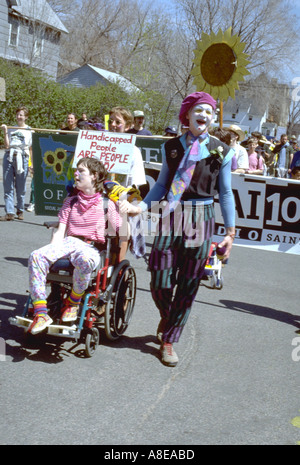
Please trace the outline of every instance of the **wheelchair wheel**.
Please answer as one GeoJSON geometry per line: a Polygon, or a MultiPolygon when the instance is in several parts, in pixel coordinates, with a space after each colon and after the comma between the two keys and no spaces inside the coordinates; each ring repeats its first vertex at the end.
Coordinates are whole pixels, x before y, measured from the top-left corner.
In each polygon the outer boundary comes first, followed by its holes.
{"type": "Polygon", "coordinates": [[[87,357],[92,357],[96,350],[99,344],[99,332],[97,328],[93,328],[87,332],[85,339],[85,353],[87,357]]]}
{"type": "Polygon", "coordinates": [[[111,287],[108,298],[105,311],[105,332],[108,339],[115,340],[119,338],[126,330],[130,322],[134,308],[136,292],[136,276],[134,270],[127,260],[124,260],[117,266],[112,275],[110,283],[111,287]]]}

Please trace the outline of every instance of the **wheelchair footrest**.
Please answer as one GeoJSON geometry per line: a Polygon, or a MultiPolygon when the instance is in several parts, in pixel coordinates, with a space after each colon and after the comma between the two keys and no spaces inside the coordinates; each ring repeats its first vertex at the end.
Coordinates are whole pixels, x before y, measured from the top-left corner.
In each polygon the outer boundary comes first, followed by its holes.
{"type": "MultiPolygon", "coordinates": [[[[75,338],[75,339],[80,337],[80,332],[75,324],[71,326],[57,325],[52,324],[44,330],[47,334],[55,336],[75,338]]],[[[10,325],[11,324],[22,328],[27,331],[30,325],[31,325],[33,320],[23,317],[17,316],[9,318],[10,325]]]]}
{"type": "Polygon", "coordinates": [[[25,329],[29,327],[31,324],[33,320],[31,319],[26,318],[18,316],[14,317],[9,318],[10,325],[11,324],[15,326],[21,327],[25,329]]]}
{"type": "Polygon", "coordinates": [[[47,333],[50,335],[63,337],[78,338],[80,337],[80,331],[78,331],[78,329],[76,325],[69,326],[59,325],[53,325],[53,324],[47,327],[47,333]]]}

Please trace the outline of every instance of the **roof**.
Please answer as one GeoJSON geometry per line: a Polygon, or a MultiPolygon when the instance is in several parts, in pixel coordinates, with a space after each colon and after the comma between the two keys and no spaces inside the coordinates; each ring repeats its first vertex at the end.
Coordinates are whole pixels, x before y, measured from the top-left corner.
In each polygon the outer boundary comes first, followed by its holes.
{"type": "Polygon", "coordinates": [[[54,11],[47,2],[46,0],[19,0],[19,5],[11,5],[11,11],[15,12],[21,16],[27,18],[28,20],[35,21],[42,23],[52,28],[62,32],[68,33],[68,31],[54,11]]]}
{"type": "Polygon", "coordinates": [[[124,89],[125,91],[130,92],[139,91],[141,90],[134,85],[127,79],[120,75],[116,73],[105,70],[91,65],[87,65],[97,73],[109,81],[112,82],[120,84],[124,89]]]}
{"type": "Polygon", "coordinates": [[[67,74],[56,80],[63,85],[70,85],[78,87],[89,87],[94,85],[100,82],[103,86],[107,83],[116,83],[122,87],[124,91],[128,93],[133,92],[140,91],[140,89],[135,86],[127,79],[120,75],[116,73],[112,72],[87,64],[75,69],[67,74]]]}

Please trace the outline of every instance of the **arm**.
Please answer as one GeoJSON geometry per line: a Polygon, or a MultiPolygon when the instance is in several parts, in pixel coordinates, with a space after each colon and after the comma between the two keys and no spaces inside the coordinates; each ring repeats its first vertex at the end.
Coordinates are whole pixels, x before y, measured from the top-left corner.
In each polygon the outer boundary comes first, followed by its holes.
{"type": "Polygon", "coordinates": [[[224,239],[220,244],[220,246],[226,246],[226,251],[224,255],[224,259],[227,259],[229,257],[233,242],[235,234],[235,204],[231,186],[231,164],[232,163],[228,162],[222,166],[220,171],[219,180],[219,197],[222,214],[224,220],[224,224],[226,229],[226,235],[224,239]]]}
{"type": "Polygon", "coordinates": [[[6,125],[4,123],[1,127],[3,131],[4,135],[4,143],[5,149],[8,149],[9,147],[9,143],[8,130],[6,125]]]}
{"type": "Polygon", "coordinates": [[[152,202],[157,202],[163,198],[167,192],[166,186],[168,179],[169,175],[169,171],[168,166],[165,160],[165,155],[163,150],[163,161],[162,168],[159,175],[157,180],[153,187],[148,193],[143,201],[141,201],[137,207],[132,204],[130,204],[126,201],[120,202],[120,213],[127,213],[135,215],[147,210],[151,207],[152,202]]]}
{"type": "Polygon", "coordinates": [[[57,229],[55,230],[54,231],[50,243],[53,244],[61,241],[64,239],[66,230],[66,224],[60,222],[57,229]]]}

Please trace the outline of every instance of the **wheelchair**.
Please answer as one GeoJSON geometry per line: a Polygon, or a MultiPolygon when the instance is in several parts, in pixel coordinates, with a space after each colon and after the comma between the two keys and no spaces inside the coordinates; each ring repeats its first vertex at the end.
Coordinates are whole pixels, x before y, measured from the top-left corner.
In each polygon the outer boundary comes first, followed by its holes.
{"type": "MultiPolygon", "coordinates": [[[[108,340],[115,341],[124,334],[130,323],[134,308],[136,295],[136,274],[128,260],[119,261],[119,238],[107,236],[104,246],[97,247],[100,255],[100,264],[93,272],[89,285],[82,298],[77,320],[69,323],[60,324],[61,310],[71,291],[72,285],[73,267],[68,259],[62,258],[52,265],[47,276],[47,286],[49,290],[47,301],[48,313],[54,322],[42,332],[34,336],[27,332],[33,320],[33,308],[31,296],[27,299],[22,315],[10,318],[10,324],[23,328],[29,337],[36,338],[42,336],[58,338],[75,341],[78,345],[83,343],[85,347],[85,357],[92,357],[100,342],[100,334],[103,330],[108,340]]],[[[43,224],[49,228],[56,227],[53,222],[43,224]]]]}

